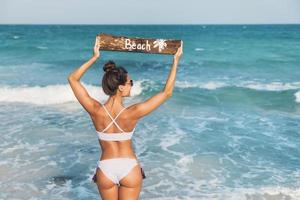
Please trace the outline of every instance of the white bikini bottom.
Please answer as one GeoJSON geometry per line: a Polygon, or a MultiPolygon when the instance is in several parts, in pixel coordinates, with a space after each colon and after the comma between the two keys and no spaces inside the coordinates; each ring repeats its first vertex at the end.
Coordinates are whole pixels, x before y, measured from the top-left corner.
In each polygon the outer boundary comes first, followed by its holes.
{"type": "MultiPolygon", "coordinates": [[[[137,160],[133,158],[120,157],[118,158],[114,158],[102,160],[97,161],[97,165],[106,176],[113,182],[118,185],[120,185],[119,181],[127,175],[128,175],[131,170],[138,164],[138,161],[137,160]]],[[[141,172],[143,176],[144,179],[145,177],[144,173],[141,167],[141,172]]],[[[96,181],[96,175],[95,173],[93,179],[95,183],[96,181]]]]}

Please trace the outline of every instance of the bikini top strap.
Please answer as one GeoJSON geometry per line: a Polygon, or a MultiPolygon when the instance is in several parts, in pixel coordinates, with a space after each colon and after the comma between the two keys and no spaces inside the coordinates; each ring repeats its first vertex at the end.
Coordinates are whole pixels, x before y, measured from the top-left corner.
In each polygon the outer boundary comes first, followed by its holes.
{"type": "Polygon", "coordinates": [[[104,104],[101,104],[104,108],[107,113],[111,119],[112,120],[108,126],[101,132],[103,132],[111,126],[113,122],[122,132],[126,132],[116,123],[115,119],[116,120],[119,115],[120,115],[122,111],[126,109],[126,107],[125,107],[119,112],[115,118],[112,117],[106,108],[104,104]]]}

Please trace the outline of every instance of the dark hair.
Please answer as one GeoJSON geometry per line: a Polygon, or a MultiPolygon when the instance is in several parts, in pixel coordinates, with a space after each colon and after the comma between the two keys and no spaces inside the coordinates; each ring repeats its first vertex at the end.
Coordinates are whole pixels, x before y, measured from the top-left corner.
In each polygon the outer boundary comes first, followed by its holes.
{"type": "Polygon", "coordinates": [[[123,85],[126,83],[127,79],[127,71],[124,67],[120,66],[116,66],[115,62],[111,60],[110,60],[104,64],[103,69],[105,72],[102,79],[102,88],[105,94],[109,95],[110,96],[115,95],[117,91],[119,85],[123,85]]]}

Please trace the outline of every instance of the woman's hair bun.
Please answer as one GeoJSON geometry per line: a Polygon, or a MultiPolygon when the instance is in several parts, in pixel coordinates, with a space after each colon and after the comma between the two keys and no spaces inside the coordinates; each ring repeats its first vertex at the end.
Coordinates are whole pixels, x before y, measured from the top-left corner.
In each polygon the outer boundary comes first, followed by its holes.
{"type": "Polygon", "coordinates": [[[109,62],[106,62],[103,68],[104,71],[107,72],[117,68],[115,62],[111,60],[107,61],[109,62]]]}

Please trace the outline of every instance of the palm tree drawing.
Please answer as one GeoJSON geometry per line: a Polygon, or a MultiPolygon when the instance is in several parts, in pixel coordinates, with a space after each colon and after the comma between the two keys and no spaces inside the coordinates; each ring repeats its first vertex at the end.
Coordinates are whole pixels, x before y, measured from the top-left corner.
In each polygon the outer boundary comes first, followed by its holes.
{"type": "Polygon", "coordinates": [[[152,43],[154,44],[154,48],[158,47],[160,49],[158,49],[160,53],[161,51],[161,50],[165,48],[166,46],[167,48],[167,43],[165,41],[167,40],[161,39],[157,39],[152,43]]]}

